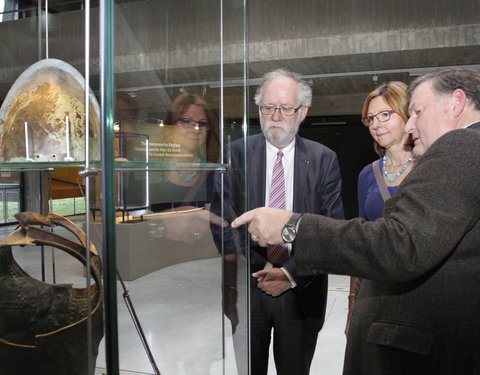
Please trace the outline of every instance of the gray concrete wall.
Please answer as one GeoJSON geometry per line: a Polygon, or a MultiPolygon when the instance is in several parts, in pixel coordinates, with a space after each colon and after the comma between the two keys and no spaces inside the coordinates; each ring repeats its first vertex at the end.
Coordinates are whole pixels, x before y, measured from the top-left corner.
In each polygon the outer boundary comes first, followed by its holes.
{"type": "MultiPolygon", "coordinates": [[[[478,45],[480,37],[480,2],[475,0],[433,0],[427,1],[405,0],[262,0],[248,1],[249,45],[249,58],[251,63],[279,59],[297,59],[303,57],[321,57],[404,50],[413,50],[443,47],[478,45]]],[[[176,69],[181,67],[219,65],[220,60],[219,50],[220,40],[220,16],[219,1],[213,0],[183,1],[164,0],[127,3],[118,5],[116,9],[116,36],[117,67],[120,72],[159,69],[176,69]]],[[[31,18],[18,21],[0,24],[0,41],[2,49],[0,60],[1,78],[14,67],[23,67],[37,59],[35,18],[31,18]]],[[[50,16],[49,48],[51,56],[74,62],[81,61],[83,54],[83,12],[58,13],[50,16]]],[[[229,63],[243,61],[243,11],[239,1],[225,1],[224,24],[225,62],[229,63]]],[[[98,9],[92,9],[92,54],[94,58],[98,55],[98,9]]]]}

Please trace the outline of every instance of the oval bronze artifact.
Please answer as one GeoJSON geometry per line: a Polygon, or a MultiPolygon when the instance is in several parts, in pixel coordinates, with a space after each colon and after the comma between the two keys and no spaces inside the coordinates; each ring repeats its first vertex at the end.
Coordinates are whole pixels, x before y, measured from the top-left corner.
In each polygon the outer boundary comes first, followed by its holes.
{"type": "MultiPolygon", "coordinates": [[[[19,76],[10,89],[0,109],[0,162],[51,161],[85,161],[85,125],[86,121],[85,110],[85,81],[82,75],[72,66],[63,61],[56,59],[43,59],[30,66],[19,76]]],[[[100,112],[98,103],[92,91],[89,88],[89,143],[89,160],[99,160],[100,150],[100,112]]]]}

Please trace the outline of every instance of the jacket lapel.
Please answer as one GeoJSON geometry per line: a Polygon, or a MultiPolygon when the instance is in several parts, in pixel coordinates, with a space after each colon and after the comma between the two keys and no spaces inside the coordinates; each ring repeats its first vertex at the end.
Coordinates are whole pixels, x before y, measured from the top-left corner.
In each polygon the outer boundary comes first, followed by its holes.
{"type": "Polygon", "coordinates": [[[250,145],[248,145],[250,150],[249,167],[249,182],[248,180],[250,197],[249,198],[249,205],[250,209],[265,206],[265,187],[266,183],[265,179],[266,173],[266,151],[265,138],[262,134],[250,137],[250,145]]]}
{"type": "Polygon", "coordinates": [[[298,212],[305,212],[308,208],[306,201],[306,197],[308,192],[307,189],[309,182],[309,174],[310,164],[308,151],[302,139],[297,135],[295,145],[294,176],[294,180],[293,211],[298,212]]]}

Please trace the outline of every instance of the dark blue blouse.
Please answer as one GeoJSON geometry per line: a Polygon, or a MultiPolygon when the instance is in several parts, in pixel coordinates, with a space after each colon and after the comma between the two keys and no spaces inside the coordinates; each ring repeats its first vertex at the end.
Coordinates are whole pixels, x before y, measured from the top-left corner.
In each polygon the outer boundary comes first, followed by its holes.
{"type": "MultiPolygon", "coordinates": [[[[378,187],[375,177],[372,164],[368,164],[361,171],[358,178],[358,191],[359,213],[359,217],[363,218],[369,221],[373,221],[383,216],[384,202],[378,187]]],[[[388,186],[391,196],[397,190],[398,186],[388,186]]],[[[381,172],[382,170],[384,161],[383,157],[379,159],[379,166],[381,172]]]]}

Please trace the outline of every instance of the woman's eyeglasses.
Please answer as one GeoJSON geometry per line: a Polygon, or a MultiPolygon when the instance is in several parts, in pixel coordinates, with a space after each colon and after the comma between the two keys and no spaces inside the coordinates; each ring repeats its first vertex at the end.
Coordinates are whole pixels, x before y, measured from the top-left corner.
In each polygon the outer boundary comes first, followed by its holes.
{"type": "Polygon", "coordinates": [[[203,130],[207,130],[209,129],[209,125],[208,121],[204,120],[201,120],[197,121],[192,118],[186,117],[185,118],[181,118],[177,121],[178,125],[179,125],[185,128],[194,128],[197,130],[201,129],[203,130]]]}
{"type": "Polygon", "coordinates": [[[361,120],[365,126],[369,127],[369,126],[373,125],[375,117],[379,122],[384,122],[388,121],[393,113],[397,113],[393,110],[384,110],[372,115],[368,115],[362,118],[361,120]]]}

